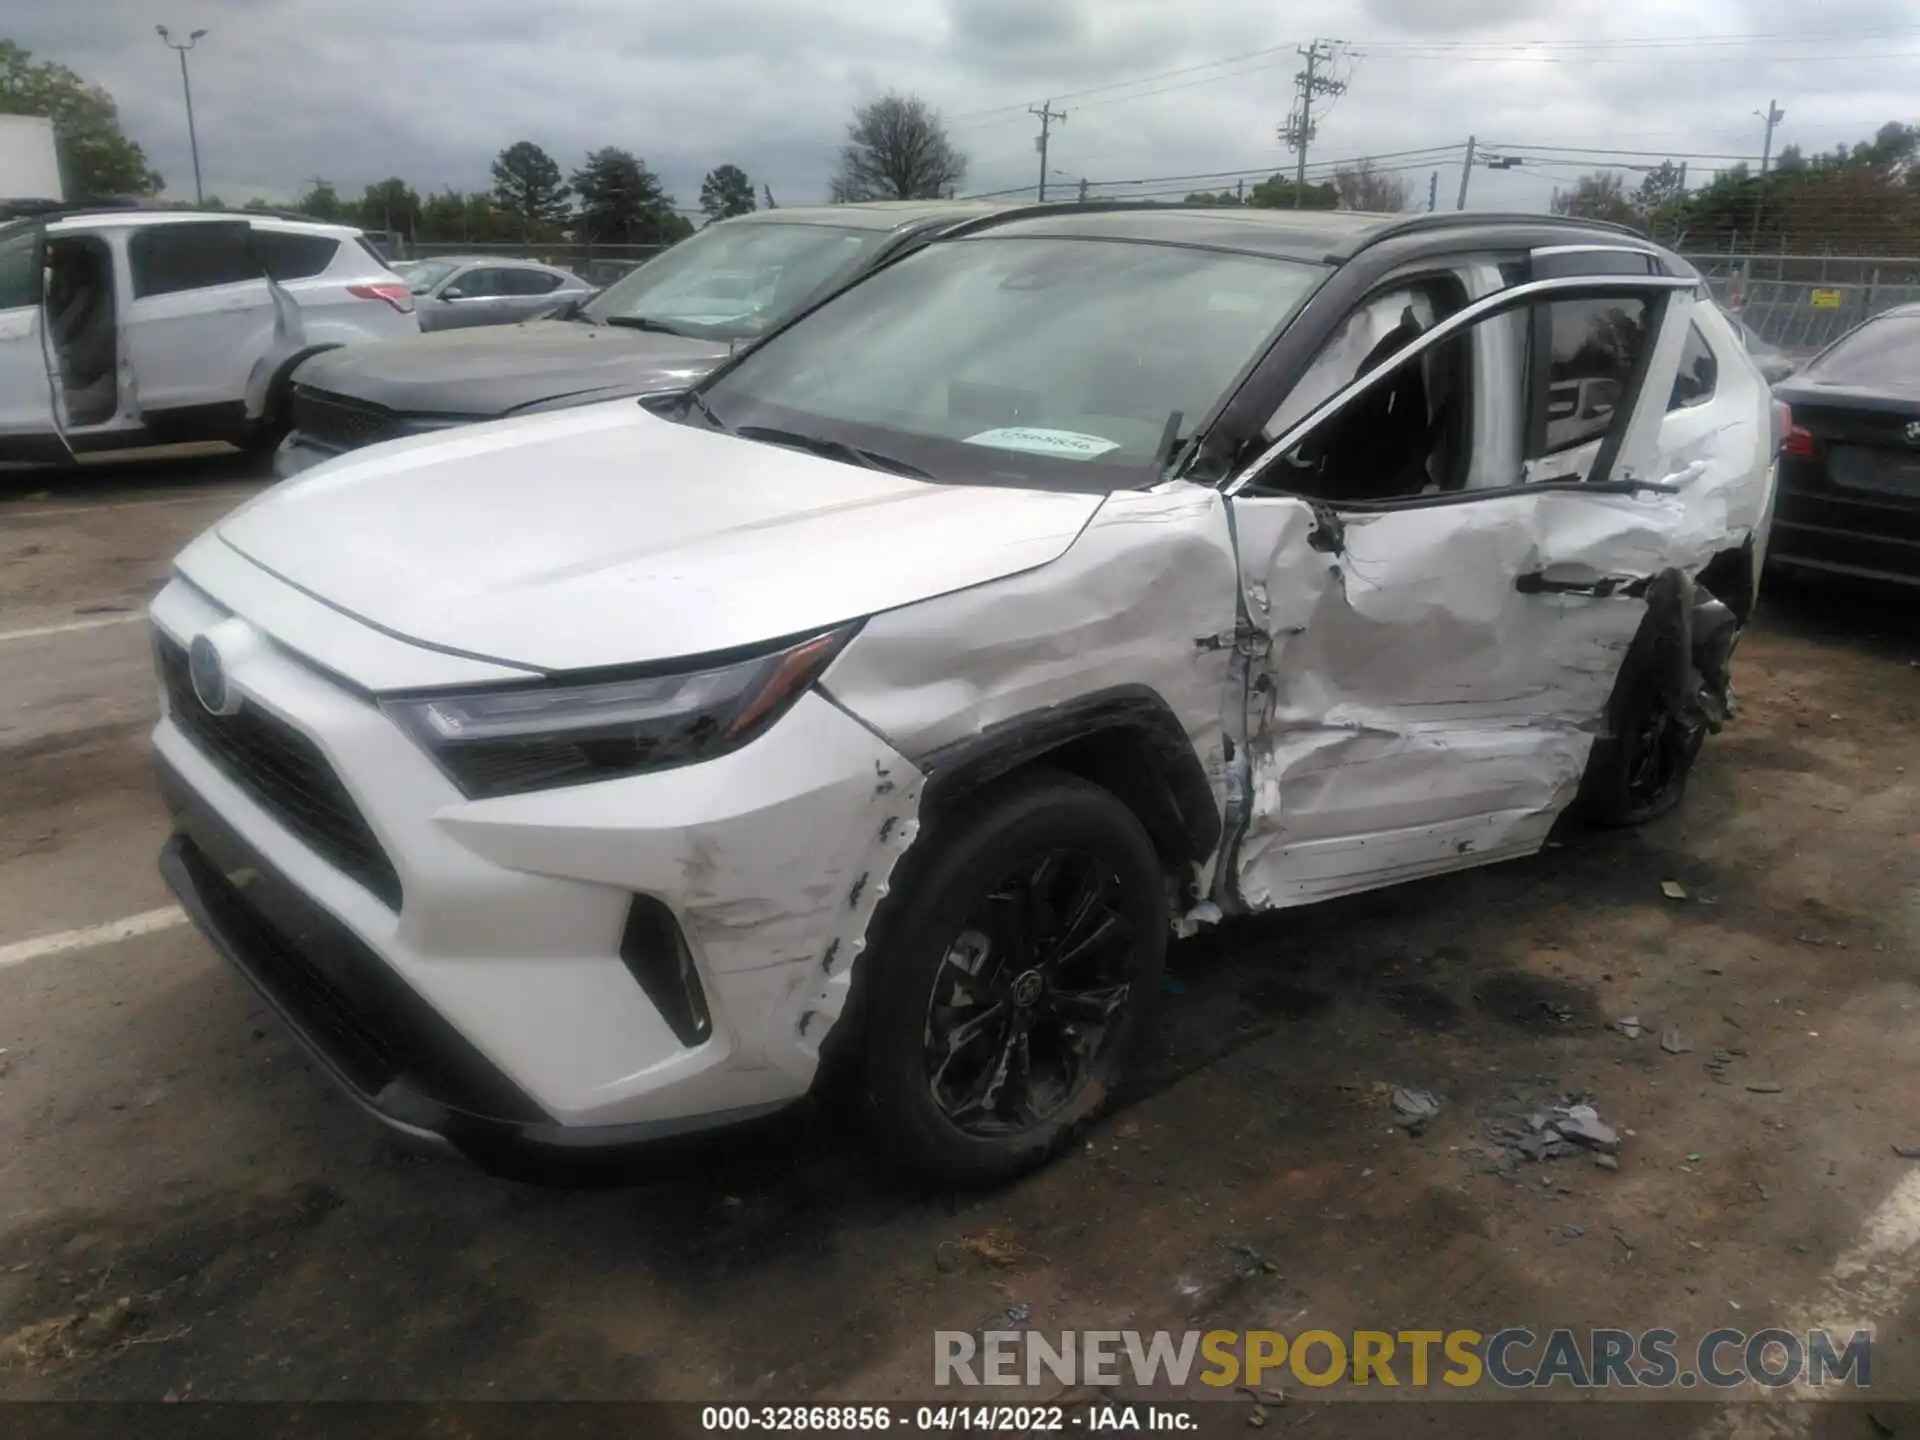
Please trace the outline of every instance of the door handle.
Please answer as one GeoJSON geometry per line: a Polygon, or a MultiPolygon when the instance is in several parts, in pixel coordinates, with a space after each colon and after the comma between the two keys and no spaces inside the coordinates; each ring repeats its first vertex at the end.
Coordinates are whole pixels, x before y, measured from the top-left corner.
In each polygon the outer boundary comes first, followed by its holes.
{"type": "Polygon", "coordinates": [[[1676,471],[1665,476],[1657,483],[1662,486],[1679,487],[1695,481],[1706,472],[1709,463],[1704,460],[1696,460],[1676,471]]]}
{"type": "Polygon", "coordinates": [[[1515,580],[1515,590],[1522,594],[1553,594],[1574,595],[1595,598],[1606,598],[1616,595],[1633,595],[1644,591],[1647,580],[1610,576],[1591,582],[1572,582],[1552,579],[1544,571],[1522,573],[1515,580]]]}

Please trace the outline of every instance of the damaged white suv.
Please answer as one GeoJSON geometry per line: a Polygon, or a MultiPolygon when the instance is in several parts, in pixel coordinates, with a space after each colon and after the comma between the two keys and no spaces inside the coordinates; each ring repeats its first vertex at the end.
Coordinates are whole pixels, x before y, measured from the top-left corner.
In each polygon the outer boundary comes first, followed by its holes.
{"type": "Polygon", "coordinates": [[[802,315],[683,395],[509,420],[360,450],[263,494],[188,548],[152,609],[166,712],[154,735],[177,826],[162,866],[195,920],[370,1111],[491,1163],[709,1128],[789,1104],[840,1065],[856,1074],[889,1150],[923,1172],[958,1182],[1004,1177],[1043,1158],[1103,1103],[1153,1005],[1169,935],[1227,913],[1297,904],[1534,852],[1569,806],[1601,824],[1636,824],[1671,805],[1727,703],[1727,665],[1761,572],[1782,422],[1752,361],[1685,262],[1624,230],[1538,218],[1067,206],[1008,213],[966,225],[802,315]]]}

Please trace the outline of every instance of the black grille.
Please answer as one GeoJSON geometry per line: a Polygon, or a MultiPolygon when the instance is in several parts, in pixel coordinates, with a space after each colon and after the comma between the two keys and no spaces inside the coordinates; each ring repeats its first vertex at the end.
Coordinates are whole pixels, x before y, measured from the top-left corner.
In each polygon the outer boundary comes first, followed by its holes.
{"type": "Polygon", "coordinates": [[[194,693],[185,648],[163,635],[156,637],[158,666],[174,723],[233,781],[322,857],[396,911],[403,903],[400,878],[348,791],[318,748],[303,735],[273,716],[247,703],[233,715],[215,715],[205,708],[194,693]]]}
{"type": "Polygon", "coordinates": [[[247,969],[289,1018],[317,1045],[353,1088],[371,1099],[401,1073],[401,1058],[391,1037],[369,1021],[357,1006],[269,922],[244,902],[242,895],[196,846],[182,845],[181,858],[214,925],[245,959],[247,969]]]}
{"type": "Polygon", "coordinates": [[[326,449],[345,451],[399,437],[405,433],[398,416],[384,408],[351,401],[327,392],[295,386],[291,411],[292,428],[308,440],[326,449]]]}

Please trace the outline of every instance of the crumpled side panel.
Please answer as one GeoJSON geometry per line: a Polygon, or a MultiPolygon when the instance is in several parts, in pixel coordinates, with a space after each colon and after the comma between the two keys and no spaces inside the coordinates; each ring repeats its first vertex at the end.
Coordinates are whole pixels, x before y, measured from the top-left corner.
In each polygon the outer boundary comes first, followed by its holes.
{"type": "Polygon", "coordinates": [[[1725,494],[1631,496],[1544,490],[1486,497],[1472,502],[1339,517],[1300,500],[1256,498],[1235,503],[1252,622],[1271,637],[1271,650],[1253,677],[1247,720],[1252,815],[1234,864],[1241,900],[1253,907],[1298,903],[1537,849],[1576,789],[1621,664],[1646,611],[1645,581],[1666,569],[1696,569],[1729,543],[1725,494]],[[1604,596],[1556,593],[1557,586],[1600,586],[1604,596]],[[1536,594],[1516,589],[1519,576],[1537,577],[1536,594]]]}
{"type": "Polygon", "coordinates": [[[1238,575],[1222,497],[1210,488],[1183,484],[1109,496],[1067,554],[1036,570],[873,617],[823,677],[824,689],[911,759],[973,737],[991,727],[1117,686],[1145,685],[1165,700],[1184,728],[1218,798],[1225,788],[1223,713],[1239,699],[1227,694],[1238,575]]]}

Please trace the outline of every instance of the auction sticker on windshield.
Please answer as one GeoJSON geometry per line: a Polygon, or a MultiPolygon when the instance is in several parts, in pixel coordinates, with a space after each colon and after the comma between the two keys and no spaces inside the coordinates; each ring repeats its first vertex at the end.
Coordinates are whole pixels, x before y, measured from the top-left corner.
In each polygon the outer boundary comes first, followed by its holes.
{"type": "Polygon", "coordinates": [[[989,430],[966,438],[965,443],[1066,458],[1091,459],[1119,448],[1118,443],[1096,436],[1073,432],[1039,428],[1015,427],[989,430]]]}

